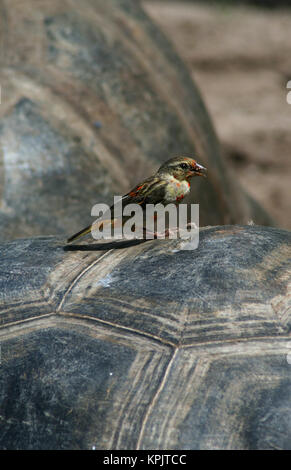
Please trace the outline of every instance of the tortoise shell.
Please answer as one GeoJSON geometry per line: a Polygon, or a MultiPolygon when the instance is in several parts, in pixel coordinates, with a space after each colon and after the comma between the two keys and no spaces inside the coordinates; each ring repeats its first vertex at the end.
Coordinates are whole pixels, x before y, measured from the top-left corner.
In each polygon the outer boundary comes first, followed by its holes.
{"type": "Polygon", "coordinates": [[[290,231],[258,226],[218,226],[200,230],[199,247],[195,250],[179,250],[179,240],[154,240],[141,243],[114,244],[107,246],[101,243],[91,244],[64,249],[61,239],[53,237],[17,240],[0,244],[1,346],[1,415],[0,446],[7,449],[291,449],[291,386],[290,231]]]}
{"type": "Polygon", "coordinates": [[[197,160],[207,167],[209,176],[206,181],[195,181],[190,200],[201,205],[201,225],[233,223],[246,223],[251,219],[260,224],[271,224],[269,217],[241,191],[222,158],[218,142],[211,121],[198,91],[183,63],[167,40],[135,0],[84,0],[73,5],[71,0],[43,0],[39,2],[27,0],[25,10],[17,0],[2,1],[1,12],[1,60],[0,81],[2,90],[0,112],[0,236],[2,240],[40,235],[62,235],[76,232],[91,222],[91,207],[97,203],[112,204],[114,195],[122,195],[140,181],[149,176],[167,159],[180,155],[197,156],[197,160]]]}

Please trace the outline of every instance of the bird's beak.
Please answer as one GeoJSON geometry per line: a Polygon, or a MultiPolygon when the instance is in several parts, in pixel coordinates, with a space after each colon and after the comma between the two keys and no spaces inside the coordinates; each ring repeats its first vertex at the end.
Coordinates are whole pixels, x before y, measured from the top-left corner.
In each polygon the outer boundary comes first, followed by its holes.
{"type": "Polygon", "coordinates": [[[200,164],[197,163],[197,162],[193,165],[193,169],[191,169],[191,176],[197,175],[198,176],[202,176],[206,177],[207,169],[200,164]]]}

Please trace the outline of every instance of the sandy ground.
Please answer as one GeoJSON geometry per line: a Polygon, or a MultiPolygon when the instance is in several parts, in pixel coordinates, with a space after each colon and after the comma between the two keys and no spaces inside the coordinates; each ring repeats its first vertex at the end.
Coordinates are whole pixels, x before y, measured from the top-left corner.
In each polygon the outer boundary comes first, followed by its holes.
{"type": "Polygon", "coordinates": [[[187,64],[208,108],[224,150],[225,157],[235,172],[241,184],[273,216],[279,227],[291,229],[291,85],[289,104],[287,102],[287,83],[291,78],[291,11],[278,10],[274,11],[258,9],[251,7],[217,7],[200,4],[146,0],[143,4],[146,10],[154,20],[163,30],[187,64]]]}

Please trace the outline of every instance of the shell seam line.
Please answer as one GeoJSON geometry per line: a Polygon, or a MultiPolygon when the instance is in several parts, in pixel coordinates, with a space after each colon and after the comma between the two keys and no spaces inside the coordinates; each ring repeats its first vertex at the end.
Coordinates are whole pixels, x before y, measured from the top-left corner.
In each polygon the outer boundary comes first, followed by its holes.
{"type": "Polygon", "coordinates": [[[12,327],[16,325],[19,325],[24,324],[31,321],[33,322],[35,320],[40,320],[47,317],[51,317],[56,316],[56,314],[55,312],[51,312],[41,315],[32,317],[24,318],[26,319],[19,320],[12,322],[7,323],[0,325],[0,330],[6,328],[12,327]]]}
{"type": "Polygon", "coordinates": [[[149,405],[142,422],[138,439],[136,447],[136,450],[140,450],[140,446],[141,446],[145,428],[151,412],[164,388],[165,383],[169,374],[173,363],[178,352],[178,348],[176,348],[168,364],[163,377],[157,390],[150,404],[149,405]]]}
{"type": "MultiPolygon", "coordinates": [[[[42,314],[44,315],[30,317],[12,322],[7,323],[0,325],[0,330],[11,327],[44,319],[42,318],[53,317],[59,318],[74,317],[81,320],[84,319],[105,325],[103,326],[113,327],[117,329],[128,331],[130,333],[134,333],[157,342],[163,345],[168,346],[176,350],[191,349],[191,348],[195,349],[209,345],[216,346],[223,344],[231,344],[252,342],[250,343],[259,342],[263,342],[267,340],[274,340],[274,336],[263,336],[240,338],[224,339],[213,341],[207,341],[198,343],[182,344],[176,344],[153,335],[137,330],[103,320],[88,316],[80,315],[68,312],[62,312],[58,315],[54,310],[53,312],[42,314]]],[[[291,341],[291,333],[282,335],[275,336],[276,339],[284,341],[291,341]]]]}
{"type": "Polygon", "coordinates": [[[72,317],[77,318],[81,320],[84,319],[98,323],[100,323],[106,326],[113,327],[117,329],[124,330],[130,333],[137,334],[146,338],[149,339],[153,340],[162,344],[166,346],[170,346],[172,348],[176,349],[177,345],[169,341],[163,339],[157,336],[132,328],[128,327],[104,320],[98,318],[90,317],[92,316],[81,315],[69,312],[60,312],[60,316],[65,318],[66,317],[72,317]]]}
{"type": "Polygon", "coordinates": [[[66,298],[73,288],[79,279],[88,271],[101,261],[105,256],[110,254],[113,250],[114,249],[111,249],[95,260],[80,272],[74,279],[68,287],[61,300],[57,308],[56,309],[56,313],[58,313],[61,309],[64,303],[66,298]]]}

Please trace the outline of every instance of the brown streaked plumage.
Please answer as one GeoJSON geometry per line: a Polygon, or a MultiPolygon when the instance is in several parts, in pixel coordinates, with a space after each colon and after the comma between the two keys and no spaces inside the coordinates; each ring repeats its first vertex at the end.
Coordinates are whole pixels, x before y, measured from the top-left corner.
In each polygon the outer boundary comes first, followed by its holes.
{"type": "MultiPolygon", "coordinates": [[[[160,203],[164,205],[172,203],[179,204],[187,193],[190,191],[190,179],[194,176],[205,176],[206,168],[196,162],[193,158],[187,157],[174,157],[163,164],[154,175],[146,179],[133,188],[133,189],[122,197],[122,209],[128,204],[139,204],[144,210],[147,204],[156,204],[160,203]]],[[[74,235],[67,240],[69,243],[91,232],[92,224],[74,235]]],[[[114,206],[110,207],[112,218],[107,220],[112,224],[114,223],[113,214],[113,210],[114,206]]],[[[123,217],[122,222],[123,223],[131,217],[123,217]]]]}

